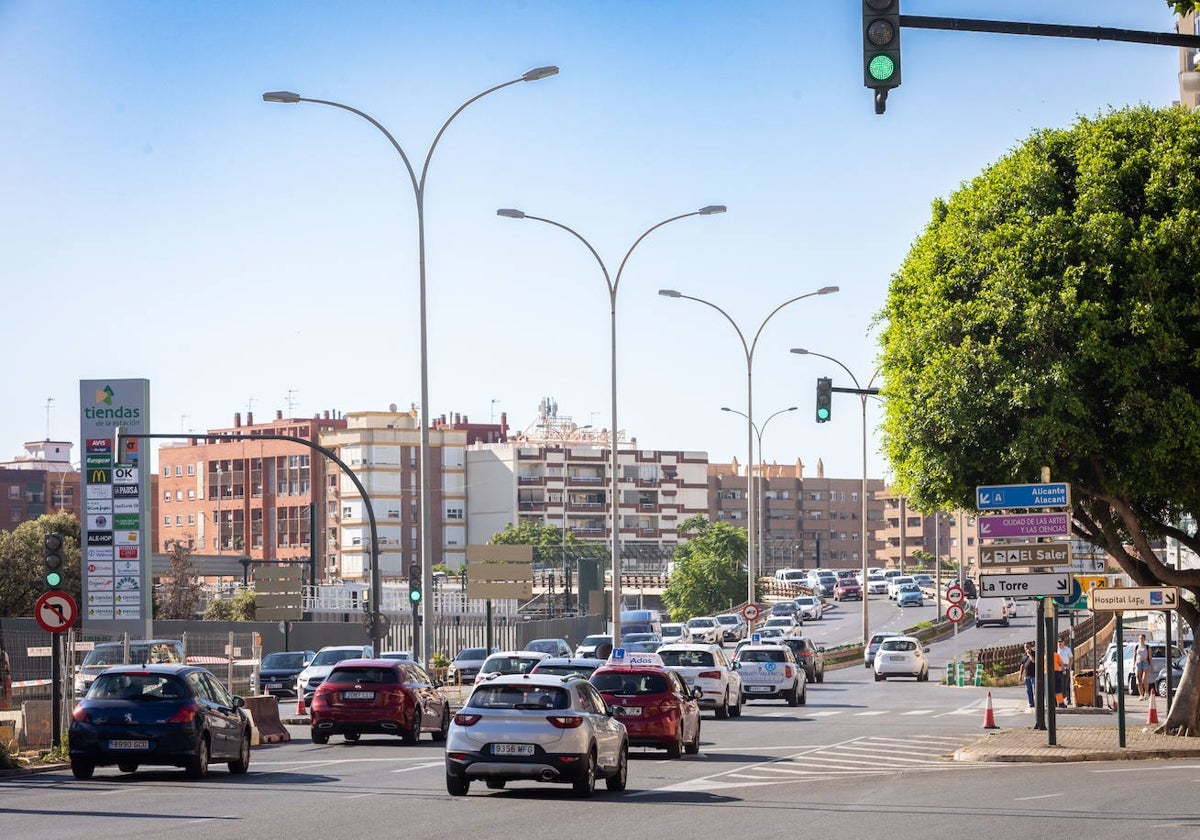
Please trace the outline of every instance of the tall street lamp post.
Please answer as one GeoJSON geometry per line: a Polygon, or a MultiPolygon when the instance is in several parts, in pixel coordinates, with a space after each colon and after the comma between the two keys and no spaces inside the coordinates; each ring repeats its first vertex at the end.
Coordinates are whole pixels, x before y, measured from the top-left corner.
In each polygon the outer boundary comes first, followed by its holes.
{"type": "Polygon", "coordinates": [[[632,253],[650,233],[672,222],[695,216],[705,216],[725,213],[725,205],[708,205],[697,210],[668,218],[650,227],[637,238],[625,254],[613,278],[606,265],[590,242],[569,226],[550,219],[529,215],[518,209],[498,209],[497,214],[503,217],[539,221],[556,227],[572,235],[584,245],[600,265],[608,290],[610,307],[610,369],[611,373],[610,462],[610,490],[612,593],[611,604],[614,645],[620,641],[621,583],[619,521],[617,379],[616,353],[617,349],[616,314],[617,293],[624,269],[632,253]]]}
{"type": "MultiPolygon", "coordinates": [[[[757,441],[757,459],[759,463],[758,486],[758,491],[755,495],[757,507],[757,566],[761,576],[763,568],[763,546],[765,542],[765,523],[766,517],[763,510],[764,506],[763,456],[762,438],[767,426],[771,420],[782,414],[798,410],[798,406],[792,406],[772,413],[760,426],[752,423],[757,441]]],[[[749,420],[745,413],[729,407],[722,407],[721,411],[733,413],[749,420]]]]}
{"type": "Polygon", "coordinates": [[[804,298],[838,292],[839,286],[827,286],[815,291],[794,297],[776,306],[759,325],[752,341],[748,343],[740,327],[726,311],[710,301],[687,295],[675,290],[664,289],[658,292],[661,296],[691,300],[709,307],[720,313],[733,327],[741,342],[746,360],[747,382],[746,416],[747,422],[747,498],[748,516],[747,543],[748,603],[755,602],[755,571],[756,543],[753,526],[755,515],[753,476],[754,440],[752,369],[755,348],[765,326],[783,308],[804,298]]]}
{"type": "MultiPolygon", "coordinates": [[[[392,134],[373,117],[360,110],[338,102],[304,97],[287,90],[263,93],[264,101],[282,103],[305,102],[329,106],[350,112],[368,121],[386,137],[401,158],[410,177],[416,203],[418,240],[420,347],[420,436],[419,451],[420,499],[419,544],[422,573],[422,591],[431,592],[433,587],[432,570],[436,555],[432,541],[432,503],[429,419],[431,414],[428,385],[426,251],[424,213],[426,180],[433,152],[450,123],[468,106],[487,95],[517,83],[536,81],[559,73],[557,66],[545,66],[529,70],[520,77],[492,87],[472,97],[459,106],[443,123],[430,144],[419,177],[404,150],[392,134]]],[[[428,666],[432,654],[433,632],[432,620],[433,598],[422,599],[422,616],[423,627],[421,656],[428,666]]],[[[376,562],[371,569],[373,591],[382,573],[376,562]]]]}
{"type": "MultiPolygon", "coordinates": [[[[852,392],[860,396],[862,411],[862,480],[860,496],[861,511],[860,520],[861,574],[865,593],[868,575],[867,510],[867,430],[866,411],[867,397],[879,393],[872,385],[881,371],[877,368],[865,388],[860,386],[856,377],[843,363],[833,357],[801,348],[794,348],[790,352],[802,355],[810,355],[825,359],[835,363],[849,375],[855,386],[852,392]]],[[[862,604],[862,633],[864,646],[870,642],[868,597],[864,593],[862,604]]],[[[849,390],[834,388],[835,392],[849,390]]]]}

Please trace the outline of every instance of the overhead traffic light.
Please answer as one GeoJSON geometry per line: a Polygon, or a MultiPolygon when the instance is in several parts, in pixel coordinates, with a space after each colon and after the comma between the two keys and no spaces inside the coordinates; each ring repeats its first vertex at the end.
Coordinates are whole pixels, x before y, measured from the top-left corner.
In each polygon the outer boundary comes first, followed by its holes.
{"type": "Polygon", "coordinates": [[[422,582],[421,567],[415,563],[410,565],[409,570],[409,598],[412,605],[416,606],[422,600],[422,593],[421,588],[422,582]]]}
{"type": "Polygon", "coordinates": [[[63,539],[58,533],[50,533],[44,537],[44,560],[45,572],[44,579],[48,589],[58,589],[62,586],[63,576],[62,572],[63,560],[62,553],[63,539]]]}
{"type": "Polygon", "coordinates": [[[831,419],[832,395],[832,379],[827,377],[817,378],[816,403],[816,421],[820,423],[827,422],[831,419]]]}
{"type": "Polygon", "coordinates": [[[862,0],[863,19],[864,75],[864,85],[874,90],[875,114],[884,114],[888,91],[901,84],[900,27],[899,0],[862,0]]]}

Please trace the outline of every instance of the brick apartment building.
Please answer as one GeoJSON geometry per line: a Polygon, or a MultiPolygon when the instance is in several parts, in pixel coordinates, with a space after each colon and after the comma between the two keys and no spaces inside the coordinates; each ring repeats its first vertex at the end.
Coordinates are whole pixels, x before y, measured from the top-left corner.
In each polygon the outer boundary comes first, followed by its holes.
{"type": "Polygon", "coordinates": [[[24,521],[33,520],[44,514],[62,510],[74,513],[77,518],[81,516],[80,499],[80,474],[72,461],[73,442],[44,440],[24,443],[25,453],[9,461],[0,462],[0,529],[11,531],[24,521]]]}

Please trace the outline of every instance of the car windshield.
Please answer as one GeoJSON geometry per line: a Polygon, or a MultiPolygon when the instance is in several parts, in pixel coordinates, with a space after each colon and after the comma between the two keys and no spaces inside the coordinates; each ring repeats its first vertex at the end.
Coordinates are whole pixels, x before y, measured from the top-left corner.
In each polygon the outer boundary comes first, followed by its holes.
{"type": "Polygon", "coordinates": [[[663,674],[653,673],[641,674],[637,673],[601,672],[593,675],[590,681],[595,688],[604,693],[625,696],[631,696],[661,694],[669,691],[668,679],[663,674]]]}
{"type": "Polygon", "coordinates": [[[664,664],[670,667],[709,667],[715,664],[712,653],[706,650],[664,650],[660,649],[658,653],[664,664]]]}
{"type": "Polygon", "coordinates": [[[400,682],[396,669],[390,668],[367,666],[336,666],[327,678],[326,683],[383,684],[394,685],[400,682]]]}
{"type": "Polygon", "coordinates": [[[805,596],[796,599],[796,603],[803,606],[810,606],[816,603],[815,599],[811,597],[805,596]]]}
{"type": "Polygon", "coordinates": [[[528,643],[525,649],[531,651],[549,653],[558,653],[561,649],[558,640],[548,639],[542,640],[534,640],[528,643]]]}
{"type": "Polygon", "coordinates": [[[135,701],[140,702],[147,702],[182,699],[188,697],[188,691],[183,681],[173,675],[146,673],[107,673],[99,676],[93,684],[87,695],[90,699],[135,701]]]}
{"type": "Polygon", "coordinates": [[[485,648],[480,647],[478,648],[468,648],[464,649],[455,657],[455,661],[474,660],[483,660],[487,655],[485,648]]]}
{"type": "Polygon", "coordinates": [[[594,665],[572,664],[559,664],[545,665],[540,663],[535,667],[534,672],[538,674],[563,676],[572,675],[579,675],[585,678],[589,677],[598,666],[594,665]]]}
{"type": "Polygon", "coordinates": [[[737,616],[731,615],[723,615],[715,617],[718,623],[735,625],[739,623],[737,616]]]}
{"type": "Polygon", "coordinates": [[[123,648],[119,645],[99,645],[89,652],[82,663],[83,666],[107,666],[115,664],[121,664],[123,659],[123,648]]]}
{"type": "Polygon", "coordinates": [[[484,709],[570,709],[570,695],[568,690],[556,686],[492,685],[485,684],[474,691],[466,704],[469,708],[484,709]]]}
{"type": "Polygon", "coordinates": [[[744,650],[739,653],[738,658],[740,662],[782,662],[787,661],[787,656],[783,650],[744,650]]]}
{"type": "Polygon", "coordinates": [[[675,636],[682,635],[684,627],[677,625],[663,625],[663,636],[675,636]]]}
{"type": "Polygon", "coordinates": [[[910,640],[885,640],[882,644],[881,649],[887,651],[914,651],[916,648],[916,643],[910,640]]]}
{"type": "Polygon", "coordinates": [[[689,620],[688,625],[690,627],[710,627],[714,623],[712,619],[699,618],[689,620]]]}
{"type": "Polygon", "coordinates": [[[537,658],[507,656],[488,659],[481,668],[482,673],[492,673],[496,672],[506,674],[526,673],[537,663],[537,658]]]}
{"type": "Polygon", "coordinates": [[[318,652],[312,661],[310,665],[319,666],[327,666],[334,665],[342,660],[354,658],[359,658],[363,655],[361,649],[333,649],[318,652]]]}
{"type": "Polygon", "coordinates": [[[913,583],[908,583],[900,585],[899,591],[904,592],[920,592],[920,588],[917,584],[913,583]]]}
{"type": "Polygon", "coordinates": [[[304,666],[305,654],[302,652],[276,652],[267,655],[263,660],[261,666],[264,669],[300,669],[304,666]]]}

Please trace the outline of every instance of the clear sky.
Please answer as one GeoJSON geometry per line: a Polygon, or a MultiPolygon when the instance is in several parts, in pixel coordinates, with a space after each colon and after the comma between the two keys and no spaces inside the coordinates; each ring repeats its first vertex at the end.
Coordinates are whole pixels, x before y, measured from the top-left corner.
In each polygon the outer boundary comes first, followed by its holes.
{"type": "MultiPolygon", "coordinates": [[[[746,421],[719,408],[746,409],[746,357],[731,325],[709,307],[656,294],[670,287],[723,307],[751,339],[768,313],[786,300],[832,283],[841,293],[799,301],[779,311],[761,333],[754,362],[756,420],[795,404],[763,432],[765,458],[840,477],[861,475],[861,408],[856,396],[835,395],[833,423],[814,423],[815,378],[851,385],[840,367],[788,353],[797,346],[837,357],[865,383],[878,361],[873,317],[935,197],[946,195],[1035,131],[1126,104],[1169,105],[1177,96],[1178,50],[1159,46],[904,29],[902,84],[879,117],[862,82],[860,5],[853,0],[517,2],[171,2],[167,0],[0,0],[0,287],[8,362],[4,367],[0,459],[16,456],[29,439],[78,439],[78,379],[141,377],[151,379],[152,426],[160,433],[230,426],[234,415],[377,410],[419,402],[417,224],[413,191],[400,157],[380,132],[354,114],[317,104],[265,104],[261,92],[282,89],[358,107],[390,129],[418,169],[441,123],[466,99],[539,65],[557,64],[561,75],[500,90],[468,107],[450,126],[434,153],[426,194],[430,412],[486,420],[503,410],[518,430],[531,423],[544,396],[580,424],[609,427],[609,295],[597,262],[575,238],[545,224],[496,217],[496,208],[513,207],[569,225],[592,243],[613,273],[640,233],[663,219],[710,204],[727,204],[728,214],[680,220],[647,236],[628,262],[617,293],[619,426],[645,449],[704,450],[714,462],[746,458],[746,421]]],[[[1163,0],[903,0],[903,12],[1172,31],[1173,17],[1163,0]]],[[[869,406],[871,476],[887,476],[874,430],[880,412],[869,406]]]]}

